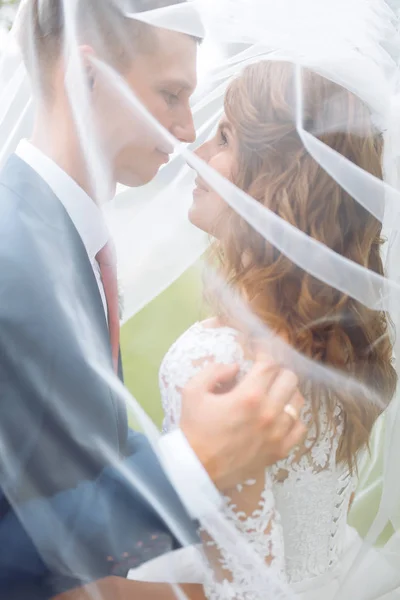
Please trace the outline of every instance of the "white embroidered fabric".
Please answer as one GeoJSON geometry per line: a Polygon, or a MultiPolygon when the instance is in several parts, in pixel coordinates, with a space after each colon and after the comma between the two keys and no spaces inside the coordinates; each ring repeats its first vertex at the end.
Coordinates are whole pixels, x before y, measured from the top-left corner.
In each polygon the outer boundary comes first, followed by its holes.
{"type": "MultiPolygon", "coordinates": [[[[340,407],[336,407],[334,421],[328,422],[326,407],[322,399],[319,412],[319,435],[312,419],[311,402],[306,400],[302,417],[309,427],[304,447],[294,449],[287,459],[281,461],[255,479],[244,483],[226,494],[224,509],[227,517],[245,535],[248,542],[259,555],[289,583],[304,582],[333,570],[339,565],[344,546],[348,507],[356,483],[345,465],[336,465],[336,454],[343,427],[343,417],[340,407]]],[[[165,417],[163,431],[168,432],[179,426],[181,405],[181,391],[189,380],[205,365],[212,362],[224,364],[239,363],[242,376],[252,364],[246,360],[234,329],[228,327],[212,328],[197,322],[177,340],[167,353],[160,370],[160,386],[165,417]]],[[[235,600],[252,600],[256,598],[250,570],[232,563],[232,559],[217,548],[212,540],[204,538],[210,565],[205,577],[205,592],[210,600],[231,598],[231,589],[235,590],[235,600]]]]}

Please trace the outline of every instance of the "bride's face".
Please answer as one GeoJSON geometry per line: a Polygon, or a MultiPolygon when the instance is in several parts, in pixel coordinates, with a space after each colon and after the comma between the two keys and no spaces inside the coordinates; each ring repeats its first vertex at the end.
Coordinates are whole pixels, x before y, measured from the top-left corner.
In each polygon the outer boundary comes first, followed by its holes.
{"type": "MultiPolygon", "coordinates": [[[[237,150],[238,146],[237,139],[233,126],[224,115],[219,125],[218,130],[214,138],[202,145],[195,153],[220,174],[229,180],[232,181],[237,161],[237,150]]],[[[222,226],[222,214],[227,211],[227,206],[224,200],[203,180],[198,176],[196,180],[196,187],[193,192],[193,202],[189,212],[189,219],[193,225],[216,237],[222,226]]]]}

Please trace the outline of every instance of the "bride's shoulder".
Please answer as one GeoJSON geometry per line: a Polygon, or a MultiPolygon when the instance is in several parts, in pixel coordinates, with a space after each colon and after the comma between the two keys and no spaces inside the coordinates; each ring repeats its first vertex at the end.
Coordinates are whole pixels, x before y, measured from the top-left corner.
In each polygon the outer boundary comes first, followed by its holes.
{"type": "Polygon", "coordinates": [[[162,363],[160,373],[162,375],[176,373],[185,374],[193,374],[210,363],[229,364],[233,362],[238,363],[244,370],[249,364],[245,359],[243,349],[239,341],[239,332],[231,327],[221,325],[216,319],[209,319],[194,324],[177,339],[168,351],[162,363]]]}
{"type": "Polygon", "coordinates": [[[195,323],[178,338],[168,351],[160,367],[159,378],[160,393],[165,415],[163,430],[168,431],[176,427],[179,422],[182,390],[192,378],[209,364],[238,364],[240,368],[240,373],[239,377],[244,375],[249,368],[251,363],[245,359],[244,352],[239,341],[239,332],[231,327],[221,326],[215,319],[195,323]]]}

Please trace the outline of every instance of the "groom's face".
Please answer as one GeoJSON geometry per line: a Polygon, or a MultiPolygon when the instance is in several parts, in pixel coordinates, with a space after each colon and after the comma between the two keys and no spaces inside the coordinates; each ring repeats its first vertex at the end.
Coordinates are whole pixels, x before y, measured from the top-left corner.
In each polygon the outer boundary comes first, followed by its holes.
{"type": "Polygon", "coordinates": [[[110,91],[105,82],[99,95],[98,104],[101,130],[106,153],[111,153],[110,157],[114,170],[114,177],[118,182],[128,186],[143,185],[153,179],[162,165],[168,162],[173,147],[165,138],[143,115],[135,104],[135,96],[159,123],[178,140],[187,143],[195,141],[195,132],[190,105],[190,98],[196,86],[197,41],[181,33],[158,29],[153,34],[155,43],[149,48],[135,56],[129,69],[123,73],[123,78],[134,95],[129,99],[116,89],[110,91]]]}

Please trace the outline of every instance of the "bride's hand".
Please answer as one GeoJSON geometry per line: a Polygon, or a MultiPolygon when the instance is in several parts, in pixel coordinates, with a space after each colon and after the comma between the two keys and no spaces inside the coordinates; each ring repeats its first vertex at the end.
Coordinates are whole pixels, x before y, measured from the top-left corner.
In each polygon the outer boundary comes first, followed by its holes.
{"type": "Polygon", "coordinates": [[[302,441],[306,429],[298,418],[304,401],[298,390],[298,379],[292,372],[279,368],[268,356],[262,355],[257,358],[253,367],[239,384],[232,386],[238,373],[238,366],[210,365],[192,380],[183,391],[182,402],[181,429],[201,462],[216,485],[221,490],[225,490],[245,480],[262,469],[286,457],[292,448],[302,441]]]}

